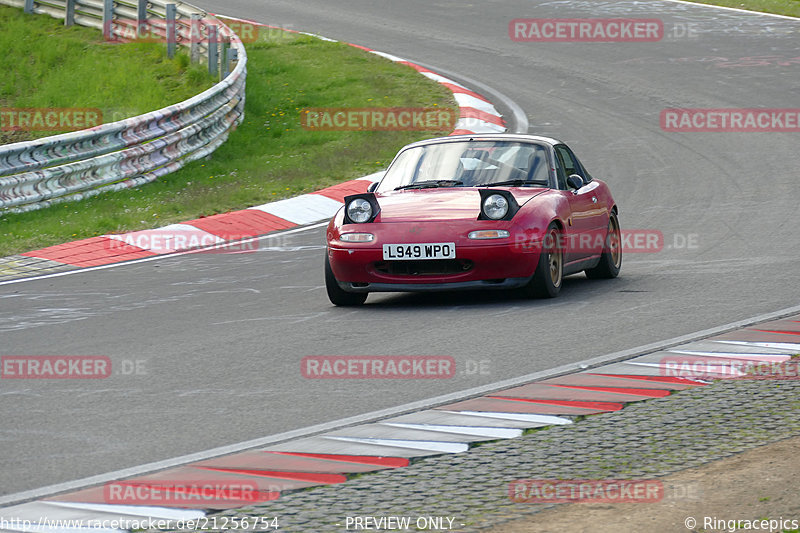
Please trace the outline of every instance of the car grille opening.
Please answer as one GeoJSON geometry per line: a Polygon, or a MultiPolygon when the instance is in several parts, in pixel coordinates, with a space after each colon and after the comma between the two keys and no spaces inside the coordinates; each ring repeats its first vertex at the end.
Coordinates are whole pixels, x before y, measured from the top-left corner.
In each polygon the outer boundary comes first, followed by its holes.
{"type": "Polygon", "coordinates": [[[451,259],[445,260],[420,260],[398,261],[383,261],[375,263],[375,269],[379,272],[391,275],[422,276],[427,275],[441,275],[462,273],[470,270],[473,266],[473,262],[469,260],[451,259]]]}

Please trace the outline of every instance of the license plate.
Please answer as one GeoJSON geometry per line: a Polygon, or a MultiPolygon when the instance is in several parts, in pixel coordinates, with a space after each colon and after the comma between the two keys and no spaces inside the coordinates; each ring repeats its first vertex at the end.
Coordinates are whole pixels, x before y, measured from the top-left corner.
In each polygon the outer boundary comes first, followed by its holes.
{"type": "Polygon", "coordinates": [[[383,260],[403,260],[426,259],[454,259],[456,256],[455,243],[421,243],[417,244],[383,244],[383,260]]]}

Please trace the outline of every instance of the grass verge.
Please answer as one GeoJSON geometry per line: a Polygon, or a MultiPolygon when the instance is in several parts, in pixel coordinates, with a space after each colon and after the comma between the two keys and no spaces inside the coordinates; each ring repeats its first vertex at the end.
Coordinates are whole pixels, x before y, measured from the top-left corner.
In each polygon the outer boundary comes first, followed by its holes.
{"type": "Polygon", "coordinates": [[[707,1],[687,0],[693,2],[741,9],[789,16],[800,17],[800,0],[725,0],[707,1]]]}
{"type": "Polygon", "coordinates": [[[0,216],[0,257],[59,243],[104,234],[149,228],[246,207],[315,190],[385,168],[400,146],[416,140],[450,132],[392,131],[309,131],[301,127],[300,111],[308,107],[364,108],[369,107],[455,107],[454,99],[447,89],[421,76],[412,69],[342,43],[333,43],[302,35],[271,30],[262,32],[257,41],[247,44],[248,62],[245,120],[224,145],[206,159],[194,162],[157,182],[136,189],[104,194],[87,200],[56,205],[44,210],[0,216]]]}
{"type": "MultiPolygon", "coordinates": [[[[65,27],[63,22],[45,15],[27,15],[20,9],[0,5],[0,73],[0,108],[98,108],[102,113],[102,122],[111,122],[157,109],[185,100],[212,86],[214,81],[202,65],[190,65],[188,54],[180,53],[172,60],[166,58],[166,45],[157,43],[115,43],[104,41],[100,31],[79,26],[65,27]]],[[[65,131],[4,131],[0,130],[0,145],[58,134],[65,131]]],[[[3,127],[11,126],[9,115],[4,115],[3,127]]]]}

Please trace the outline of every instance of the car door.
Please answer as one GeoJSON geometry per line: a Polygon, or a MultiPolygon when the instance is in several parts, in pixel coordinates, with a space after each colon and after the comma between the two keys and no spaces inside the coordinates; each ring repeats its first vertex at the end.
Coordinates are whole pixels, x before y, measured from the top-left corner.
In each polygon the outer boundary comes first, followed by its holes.
{"type": "Polygon", "coordinates": [[[602,253],[604,237],[608,222],[607,208],[600,203],[596,191],[598,184],[589,180],[577,159],[566,145],[561,144],[554,147],[555,152],[559,185],[565,187],[571,211],[567,224],[565,244],[566,245],[565,258],[567,264],[573,263],[584,260],[602,253]],[[582,187],[576,190],[569,187],[566,183],[567,178],[574,174],[579,175],[584,182],[582,187]]]}

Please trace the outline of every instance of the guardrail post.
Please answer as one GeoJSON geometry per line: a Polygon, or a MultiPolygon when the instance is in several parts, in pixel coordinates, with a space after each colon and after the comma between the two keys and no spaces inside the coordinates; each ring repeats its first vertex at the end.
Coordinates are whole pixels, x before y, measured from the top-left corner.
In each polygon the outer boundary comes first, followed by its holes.
{"type": "Polygon", "coordinates": [[[65,26],[70,26],[74,25],[75,6],[76,0],[66,0],[65,13],[65,26]]]}
{"type": "Polygon", "coordinates": [[[231,71],[230,67],[230,63],[238,60],[238,54],[236,48],[229,48],[226,50],[225,65],[225,71],[223,76],[223,80],[231,71]]]}
{"type": "Polygon", "coordinates": [[[106,40],[109,40],[113,39],[113,29],[112,25],[113,21],[114,9],[113,0],[103,0],[103,35],[106,40]]]}
{"type": "Polygon", "coordinates": [[[218,25],[208,25],[208,64],[209,74],[215,78],[218,74],[218,65],[219,61],[217,44],[218,36],[218,25]]]}
{"type": "Polygon", "coordinates": [[[137,37],[142,37],[147,29],[147,6],[148,0],[138,0],[137,7],[137,26],[136,24],[137,37]]]}
{"type": "Polygon", "coordinates": [[[34,10],[34,0],[25,0],[24,11],[25,13],[29,14],[33,14],[34,10]]]}
{"type": "Polygon", "coordinates": [[[190,59],[191,63],[198,63],[200,60],[200,50],[199,46],[202,41],[201,15],[197,13],[191,14],[190,43],[190,59]]]}
{"type": "Polygon", "coordinates": [[[168,3],[166,6],[166,29],[167,51],[167,56],[171,59],[174,57],[176,48],[177,40],[176,16],[177,12],[175,3],[168,3]]]}
{"type": "Polygon", "coordinates": [[[222,79],[228,76],[229,70],[228,57],[229,45],[229,41],[224,38],[220,44],[221,71],[220,74],[222,79]]]}

